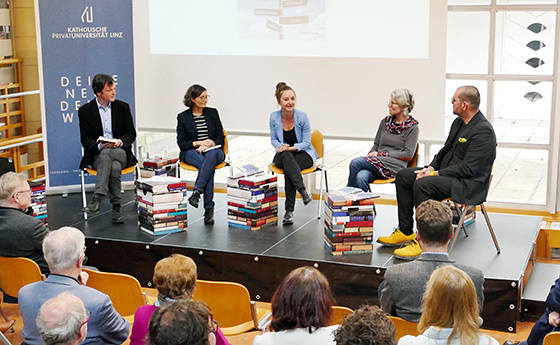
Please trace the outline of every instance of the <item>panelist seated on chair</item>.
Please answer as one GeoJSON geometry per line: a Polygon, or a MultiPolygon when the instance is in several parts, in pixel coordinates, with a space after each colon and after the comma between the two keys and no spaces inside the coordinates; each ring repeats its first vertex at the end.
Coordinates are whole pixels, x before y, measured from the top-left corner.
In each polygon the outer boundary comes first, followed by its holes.
{"type": "Polygon", "coordinates": [[[388,105],[389,114],[380,121],[373,145],[366,157],[357,157],[352,160],[349,167],[349,174],[347,186],[359,188],[366,192],[369,192],[369,183],[377,179],[388,179],[393,177],[401,170],[407,167],[407,161],[411,160],[415,152],[419,135],[418,121],[410,115],[415,103],[413,93],[407,89],[396,89],[391,92],[391,97],[388,105]]]}
{"type": "Polygon", "coordinates": [[[30,208],[31,202],[31,190],[26,176],[21,173],[8,172],[0,176],[0,256],[7,257],[23,257],[28,258],[36,262],[43,274],[49,273],[48,265],[43,255],[42,246],[43,241],[48,232],[48,230],[42,222],[26,212],[30,208]]]}
{"type": "MultiPolygon", "coordinates": [[[[153,282],[158,292],[157,301],[152,305],[144,305],[137,309],[134,316],[134,321],[130,337],[130,345],[142,345],[146,344],[146,338],[148,334],[150,320],[152,316],[160,307],[164,307],[178,301],[187,301],[192,299],[194,291],[196,287],[197,273],[197,267],[194,261],[189,257],[179,254],[173,254],[157,262],[154,269],[153,282]]],[[[216,345],[229,345],[229,343],[218,326],[213,331],[216,345]]]]}
{"type": "Polygon", "coordinates": [[[398,209],[398,228],[389,236],[379,237],[376,242],[389,246],[406,246],[395,250],[395,254],[401,257],[417,257],[421,252],[413,231],[413,219],[414,207],[429,199],[440,200],[451,198],[460,204],[477,205],[485,201],[493,163],[496,156],[496,137],[492,125],[479,110],[480,96],[478,89],[473,86],[462,86],[457,89],[451,101],[453,105],[453,113],[458,116],[453,122],[448,136],[443,147],[434,158],[428,167],[422,168],[409,168],[399,171],[395,180],[398,209]]]}
{"type": "Polygon", "coordinates": [[[270,130],[271,142],[276,151],[273,161],[277,167],[284,170],[285,186],[285,214],[283,220],[283,224],[293,224],[293,212],[295,208],[296,190],[302,197],[304,205],[308,204],[313,200],[305,188],[301,171],[305,169],[310,168],[314,165],[318,155],[311,142],[311,127],[307,114],[299,110],[295,109],[296,99],[296,95],[294,90],[284,82],[279,82],[276,87],[275,96],[281,109],[270,114],[270,130]]]}
{"type": "Polygon", "coordinates": [[[449,242],[453,235],[452,214],[449,206],[434,200],[426,200],[416,208],[416,219],[418,231],[418,242],[423,252],[415,261],[390,266],[386,271],[384,282],[380,283],[379,292],[380,304],[383,310],[390,314],[411,322],[418,322],[421,315],[421,302],[425,286],[434,270],[442,265],[451,264],[459,268],[468,274],[475,286],[479,309],[481,312],[484,301],[484,274],[480,269],[465,265],[457,264],[449,258],[447,250],[449,242]]]}
{"type": "Polygon", "coordinates": [[[79,108],[79,118],[81,142],[84,150],[84,155],[79,166],[82,170],[90,166],[97,171],[94,194],[90,202],[82,211],[90,213],[98,213],[100,203],[105,196],[109,194],[109,200],[112,206],[111,222],[116,223],[123,223],[121,208],[121,171],[125,168],[135,165],[137,161],[132,152],[132,145],[136,138],[136,133],[129,105],[122,101],[116,99],[116,84],[111,76],[103,74],[98,74],[93,77],[92,86],[96,98],[79,108]],[[98,141],[99,137],[114,139],[116,142],[98,141]]]}
{"type": "Polygon", "coordinates": [[[207,90],[202,86],[194,84],[186,92],[183,102],[189,108],[177,115],[177,143],[180,149],[180,160],[197,168],[198,172],[192,195],[187,199],[193,207],[198,208],[201,194],[204,199],[204,224],[214,224],[214,184],[215,166],[225,160],[223,127],[217,109],[206,107],[208,100],[207,90]]]}

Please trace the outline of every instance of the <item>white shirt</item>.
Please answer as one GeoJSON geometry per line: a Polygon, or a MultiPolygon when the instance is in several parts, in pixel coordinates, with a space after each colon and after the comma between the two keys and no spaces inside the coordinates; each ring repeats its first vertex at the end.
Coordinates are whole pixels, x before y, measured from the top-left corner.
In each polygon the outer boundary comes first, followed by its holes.
{"type": "MultiPolygon", "coordinates": [[[[399,339],[398,345],[447,345],[447,341],[453,329],[451,328],[439,328],[431,326],[422,334],[418,336],[414,336],[406,335],[399,339]]],[[[479,338],[479,345],[499,345],[497,340],[491,337],[481,334],[479,338]]],[[[450,343],[450,345],[461,345],[459,338],[453,338],[450,343]]]]}
{"type": "Polygon", "coordinates": [[[253,341],[253,345],[335,345],[333,332],[341,325],[334,325],[332,326],[323,327],[314,331],[310,334],[307,328],[298,328],[276,332],[269,332],[256,336],[253,341]]]}

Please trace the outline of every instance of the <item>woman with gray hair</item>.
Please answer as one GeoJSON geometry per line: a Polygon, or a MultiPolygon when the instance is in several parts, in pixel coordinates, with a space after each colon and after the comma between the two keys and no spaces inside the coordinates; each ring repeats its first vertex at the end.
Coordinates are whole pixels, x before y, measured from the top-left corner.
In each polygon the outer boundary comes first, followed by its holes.
{"type": "Polygon", "coordinates": [[[365,191],[369,191],[369,183],[376,179],[387,179],[396,176],[397,172],[406,167],[408,162],[413,158],[417,146],[419,134],[418,121],[410,115],[415,103],[413,93],[407,89],[394,89],[388,105],[389,114],[381,120],[372,147],[366,156],[354,158],[351,162],[349,168],[349,176],[347,186],[359,188],[365,191]]]}

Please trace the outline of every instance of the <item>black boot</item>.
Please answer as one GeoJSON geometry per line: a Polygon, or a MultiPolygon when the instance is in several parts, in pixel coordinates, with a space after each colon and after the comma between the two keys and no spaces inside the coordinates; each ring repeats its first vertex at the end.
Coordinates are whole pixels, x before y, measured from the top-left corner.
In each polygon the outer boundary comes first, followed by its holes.
{"type": "Polygon", "coordinates": [[[214,213],[214,209],[206,209],[204,215],[204,223],[207,224],[214,224],[214,220],[213,217],[214,213]]]}
{"type": "Polygon", "coordinates": [[[120,204],[113,204],[113,207],[111,217],[111,222],[115,224],[120,224],[124,222],[124,220],[122,216],[122,208],[120,204]]]}
{"type": "Polygon", "coordinates": [[[194,189],[191,195],[188,200],[189,204],[194,207],[197,208],[198,208],[200,199],[201,192],[199,190],[195,189],[194,189]]]}
{"type": "Polygon", "coordinates": [[[309,204],[312,200],[312,198],[308,193],[305,188],[306,187],[303,187],[299,189],[299,193],[301,194],[303,201],[304,205],[305,205],[309,204]]]}
{"type": "Polygon", "coordinates": [[[90,202],[87,207],[82,208],[82,211],[85,212],[95,214],[99,213],[99,208],[101,200],[101,198],[96,194],[94,194],[90,202]]]}

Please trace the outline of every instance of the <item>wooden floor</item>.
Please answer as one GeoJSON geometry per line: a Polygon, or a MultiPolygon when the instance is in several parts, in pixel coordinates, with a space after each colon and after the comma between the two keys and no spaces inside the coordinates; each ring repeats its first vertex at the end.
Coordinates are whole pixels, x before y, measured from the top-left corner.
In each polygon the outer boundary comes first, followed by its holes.
{"type": "MultiPolygon", "coordinates": [[[[506,340],[519,341],[526,340],[534,322],[517,322],[517,333],[510,333],[494,331],[482,330],[483,333],[493,337],[501,344],[506,340]]],[[[2,307],[6,313],[9,319],[16,319],[16,322],[13,333],[7,332],[5,335],[12,344],[20,344],[23,340],[21,334],[23,323],[17,304],[2,304],[2,307]]],[[[246,333],[227,337],[232,345],[251,345],[254,337],[260,333],[258,330],[246,333]]],[[[155,299],[157,295],[157,290],[148,288],[143,288],[150,299],[155,299]]],[[[261,303],[266,304],[270,303],[257,302],[257,304],[261,303]]],[[[123,344],[129,344],[128,340],[123,344]]]]}

